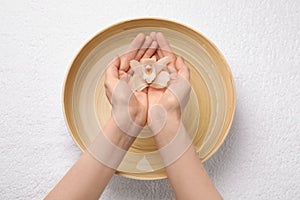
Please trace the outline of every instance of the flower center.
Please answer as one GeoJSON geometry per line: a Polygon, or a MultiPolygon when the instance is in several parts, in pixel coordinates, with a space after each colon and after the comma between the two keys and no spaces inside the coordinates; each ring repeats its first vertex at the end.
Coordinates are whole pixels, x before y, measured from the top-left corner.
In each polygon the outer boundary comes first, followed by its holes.
{"type": "Polygon", "coordinates": [[[147,75],[150,75],[152,72],[152,67],[149,65],[148,64],[145,68],[145,71],[147,75]]]}

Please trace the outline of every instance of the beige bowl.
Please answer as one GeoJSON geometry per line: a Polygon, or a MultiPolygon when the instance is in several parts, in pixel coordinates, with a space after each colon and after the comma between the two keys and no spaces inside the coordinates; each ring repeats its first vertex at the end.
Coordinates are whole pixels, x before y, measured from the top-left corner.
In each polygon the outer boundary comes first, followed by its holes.
{"type": "MultiPolygon", "coordinates": [[[[107,121],[110,115],[111,107],[105,95],[105,91],[103,83],[103,73],[107,64],[115,55],[119,55],[123,53],[133,38],[140,32],[148,34],[152,31],[163,33],[169,42],[172,49],[176,54],[182,56],[190,69],[192,90],[191,97],[183,115],[184,123],[188,133],[193,139],[200,160],[205,161],[220,147],[229,131],[234,115],[236,98],[233,79],[228,65],[223,56],[216,46],[200,33],[184,25],[171,21],[163,19],[147,19],[136,19],[123,22],[114,25],[102,31],[95,36],[88,42],[84,46],[76,56],[70,67],[65,80],[63,98],[63,104],[65,119],[72,136],[80,149],[84,151],[93,140],[99,131],[107,121]]],[[[150,131],[146,127],[131,147],[118,169],[116,174],[136,179],[159,179],[166,178],[166,173],[155,144],[152,137],[147,137],[150,131]]]]}

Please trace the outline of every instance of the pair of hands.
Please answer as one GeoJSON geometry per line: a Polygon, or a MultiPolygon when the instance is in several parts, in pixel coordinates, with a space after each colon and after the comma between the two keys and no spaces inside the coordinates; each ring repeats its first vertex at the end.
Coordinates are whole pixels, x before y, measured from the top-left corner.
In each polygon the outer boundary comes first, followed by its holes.
{"type": "MultiPolygon", "coordinates": [[[[137,35],[130,45],[126,53],[119,57],[114,58],[112,62],[108,65],[105,76],[105,82],[106,94],[113,107],[113,97],[117,84],[122,80],[126,82],[129,89],[129,84],[128,84],[133,73],[129,64],[132,59],[139,61],[143,58],[147,58],[156,57],[157,60],[166,56],[168,56],[171,60],[167,66],[167,69],[170,74],[170,80],[167,88],[160,89],[149,87],[141,91],[133,91],[127,106],[131,119],[123,119],[126,120],[131,120],[141,127],[151,123],[151,118],[155,117],[149,112],[154,105],[161,105],[166,112],[167,116],[171,116],[175,120],[181,120],[181,113],[185,106],[189,97],[190,87],[180,87],[183,85],[188,85],[185,83],[189,83],[189,70],[181,57],[176,57],[170,48],[163,34],[152,32],[148,37],[141,33],[137,35]],[[175,90],[180,90],[179,93],[171,89],[172,85],[175,90]]],[[[122,102],[122,94],[116,95],[122,102]]]]}
{"type": "Polygon", "coordinates": [[[127,53],[120,57],[115,58],[108,66],[106,73],[106,79],[105,84],[107,97],[112,105],[114,115],[124,116],[117,120],[111,118],[103,129],[102,133],[98,135],[88,148],[89,153],[85,152],[76,163],[45,199],[98,199],[112,177],[133,141],[135,136],[139,133],[138,129],[132,128],[132,121],[142,128],[147,122],[152,132],[151,125],[161,123],[160,112],[156,112],[157,115],[152,115],[153,108],[163,108],[166,113],[166,123],[162,130],[154,137],[165,165],[168,178],[173,188],[177,199],[222,199],[206,173],[199,159],[194,150],[181,122],[181,113],[189,98],[190,87],[189,82],[189,71],[181,58],[174,55],[171,51],[165,39],[161,33],[152,33],[146,37],[140,33],[132,42],[127,53]],[[163,89],[147,88],[139,92],[132,92],[129,82],[133,75],[128,63],[133,59],[138,60],[142,58],[149,58],[154,56],[158,59],[167,56],[171,57],[171,61],[167,67],[170,74],[170,80],[168,83],[168,87],[163,89]],[[123,128],[128,128],[130,136],[121,133],[125,132],[116,123],[122,124],[123,128]],[[131,114],[126,117],[123,114],[128,112],[127,111],[131,114]],[[114,112],[116,108],[118,112],[114,112]]]}

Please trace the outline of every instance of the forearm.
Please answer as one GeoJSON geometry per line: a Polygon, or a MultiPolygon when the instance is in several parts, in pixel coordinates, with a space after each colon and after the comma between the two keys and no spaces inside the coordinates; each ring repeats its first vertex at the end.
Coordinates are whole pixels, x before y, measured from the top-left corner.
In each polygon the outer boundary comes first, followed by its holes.
{"type": "MultiPolygon", "coordinates": [[[[85,151],[77,162],[73,166],[63,178],[48,195],[45,199],[98,199],[102,193],[108,183],[115,172],[115,169],[108,167],[97,160],[87,151],[85,151]]],[[[117,146],[125,150],[129,148],[134,140],[135,139],[129,136],[124,133],[116,126],[114,121],[110,119],[107,124],[104,128],[103,131],[108,139],[117,146]]]]}
{"type": "Polygon", "coordinates": [[[172,164],[166,167],[168,178],[174,190],[177,199],[180,200],[182,199],[187,200],[201,199],[206,200],[206,199],[213,200],[218,200],[222,199],[222,198],[215,187],[210,178],[207,174],[201,162],[196,154],[193,146],[191,146],[179,159],[172,164]]]}
{"type": "MultiPolygon", "coordinates": [[[[191,144],[184,153],[183,151],[181,156],[174,162],[166,167],[167,176],[174,190],[177,199],[191,200],[196,199],[208,199],[212,200],[217,199],[222,199],[206,172],[201,162],[198,157],[192,144],[191,144]]],[[[168,116],[173,116],[168,118],[165,126],[159,134],[155,136],[155,140],[159,148],[161,148],[169,144],[174,137],[178,130],[180,123],[177,116],[173,114],[169,114],[168,116]]],[[[186,134],[185,132],[179,133],[180,134],[186,134]]]]}

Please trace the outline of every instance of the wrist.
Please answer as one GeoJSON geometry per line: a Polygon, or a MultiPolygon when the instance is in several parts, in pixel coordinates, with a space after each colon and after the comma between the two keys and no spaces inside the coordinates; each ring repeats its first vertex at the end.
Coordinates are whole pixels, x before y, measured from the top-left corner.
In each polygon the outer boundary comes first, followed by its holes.
{"type": "Polygon", "coordinates": [[[162,106],[165,110],[167,114],[168,119],[169,117],[173,119],[171,120],[175,120],[177,121],[181,120],[181,108],[177,101],[174,102],[173,100],[175,99],[171,98],[171,100],[163,101],[162,101],[158,104],[162,105],[162,106]]]}
{"type": "Polygon", "coordinates": [[[135,138],[140,132],[143,128],[146,120],[144,118],[142,114],[144,114],[142,112],[138,113],[139,112],[133,112],[133,108],[132,110],[131,107],[119,106],[113,106],[112,110],[111,117],[114,123],[113,125],[115,126],[124,134],[135,138]]]}
{"type": "Polygon", "coordinates": [[[119,165],[123,159],[134,140],[134,139],[135,138],[125,134],[117,125],[112,117],[110,119],[103,129],[99,131],[99,133],[88,147],[87,149],[94,158],[103,164],[113,169],[117,169],[119,165]]]}
{"type": "Polygon", "coordinates": [[[177,113],[167,112],[167,116],[166,121],[164,126],[158,134],[156,134],[154,138],[158,148],[161,148],[170,143],[177,133],[182,122],[181,117],[178,116],[177,113]]]}
{"type": "Polygon", "coordinates": [[[107,138],[115,145],[124,150],[128,150],[134,141],[135,139],[135,137],[133,137],[123,132],[117,125],[113,118],[111,117],[108,122],[104,129],[105,130],[104,133],[107,138]]]}
{"type": "Polygon", "coordinates": [[[137,108],[135,107],[129,110],[131,119],[124,119],[127,120],[131,120],[136,124],[140,126],[144,127],[146,123],[146,117],[147,119],[146,112],[143,111],[144,108],[139,108],[139,107],[137,108]]]}

